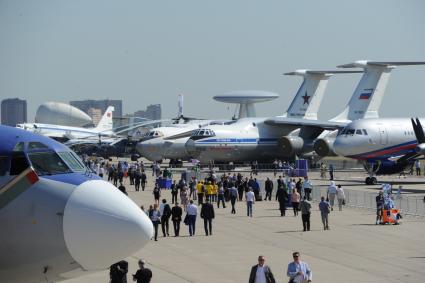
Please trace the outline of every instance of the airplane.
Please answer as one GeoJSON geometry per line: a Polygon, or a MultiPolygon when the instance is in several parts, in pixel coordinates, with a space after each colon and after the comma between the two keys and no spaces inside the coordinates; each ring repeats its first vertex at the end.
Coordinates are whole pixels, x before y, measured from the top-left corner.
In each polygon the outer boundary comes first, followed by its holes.
{"type": "Polygon", "coordinates": [[[314,151],[321,157],[332,156],[337,155],[334,149],[334,142],[339,130],[343,129],[340,125],[336,124],[332,127],[332,122],[338,122],[346,125],[349,122],[360,119],[375,118],[379,118],[379,111],[391,71],[398,66],[419,65],[423,65],[425,62],[382,62],[374,61],[361,60],[351,63],[338,66],[340,68],[363,68],[365,72],[351,98],[347,106],[342,113],[328,121],[328,129],[323,131],[313,142],[314,151]]]}
{"type": "Polygon", "coordinates": [[[346,127],[341,130],[335,140],[334,147],[336,153],[342,156],[359,160],[363,162],[364,167],[368,174],[365,180],[366,185],[373,185],[377,183],[377,178],[373,175],[386,175],[399,173],[411,168],[416,160],[419,156],[425,154],[425,138],[423,128],[420,121],[424,122],[425,118],[418,119],[402,118],[383,118],[379,119],[361,119],[348,124],[346,127]]]}
{"type": "Polygon", "coordinates": [[[43,135],[54,139],[63,142],[73,139],[79,139],[91,137],[99,137],[97,136],[107,137],[113,135],[113,128],[112,113],[114,110],[114,106],[109,106],[106,110],[104,114],[96,127],[92,128],[88,128],[65,126],[50,124],[30,123],[18,124],[17,127],[22,129],[43,135]]]}
{"type": "MultiPolygon", "coordinates": [[[[185,117],[183,113],[183,96],[179,94],[178,105],[178,114],[173,124],[152,129],[146,133],[141,142],[136,145],[137,151],[143,156],[149,160],[154,161],[159,161],[163,159],[170,159],[171,163],[175,163],[179,159],[189,159],[185,147],[185,143],[193,130],[210,125],[235,123],[235,120],[204,120],[185,117]]],[[[218,97],[213,98],[219,101],[239,104],[239,118],[246,117],[250,117],[255,114],[254,103],[259,102],[264,102],[278,97],[278,95],[270,92],[258,91],[234,91],[218,97]],[[241,99],[241,97],[249,97],[249,99],[241,99]]]]}
{"type": "Polygon", "coordinates": [[[298,122],[308,121],[317,122],[317,113],[323,97],[328,81],[332,74],[343,73],[358,73],[363,71],[324,71],[298,70],[294,72],[287,73],[284,75],[297,75],[303,77],[303,81],[296,94],[286,113],[281,116],[273,118],[266,117],[258,118],[248,118],[240,119],[231,125],[215,126],[196,130],[189,139],[186,144],[186,150],[192,157],[204,162],[218,162],[251,161],[269,161],[277,158],[286,157],[286,150],[282,143],[282,137],[289,135],[301,127],[298,122]],[[298,123],[290,124],[289,121],[298,123]]]}
{"type": "MultiPolygon", "coordinates": [[[[353,63],[337,66],[343,68],[350,68],[359,67],[364,69],[364,73],[345,109],[334,118],[328,121],[317,121],[317,109],[308,118],[308,115],[303,119],[288,115],[269,118],[256,123],[257,127],[243,128],[250,124],[243,125],[233,124],[233,128],[229,127],[216,127],[207,132],[206,129],[201,129],[196,132],[186,146],[191,155],[202,162],[218,161],[223,162],[233,161],[272,160],[276,158],[293,159],[297,155],[306,155],[314,149],[318,152],[320,156],[333,155],[333,142],[338,131],[352,120],[364,118],[377,117],[391,70],[397,65],[414,65],[423,64],[423,62],[381,62],[361,60],[353,63]],[[212,133],[209,137],[204,133],[212,133]]],[[[318,108],[320,104],[321,97],[316,106],[318,108]]]]}
{"type": "Polygon", "coordinates": [[[31,282],[51,282],[85,274],[90,271],[106,269],[112,264],[137,252],[150,240],[153,234],[153,224],[144,212],[130,199],[111,184],[101,179],[90,171],[73,151],[55,140],[14,127],[0,126],[1,141],[0,146],[0,282],[26,283],[31,282]]]}

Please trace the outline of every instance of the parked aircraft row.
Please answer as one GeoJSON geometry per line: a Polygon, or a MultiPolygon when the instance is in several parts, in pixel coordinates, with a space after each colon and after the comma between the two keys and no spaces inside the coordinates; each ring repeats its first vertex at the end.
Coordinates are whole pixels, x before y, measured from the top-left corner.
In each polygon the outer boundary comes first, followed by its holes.
{"type": "MultiPolygon", "coordinates": [[[[159,160],[165,158],[179,158],[184,159],[195,158],[203,162],[256,161],[291,158],[308,155],[314,152],[320,156],[336,155],[337,153],[344,156],[365,160],[365,166],[371,174],[398,172],[414,162],[415,157],[406,157],[397,162],[391,159],[405,152],[394,149],[396,148],[415,150],[416,144],[415,137],[411,124],[408,131],[397,132],[395,129],[406,129],[406,122],[379,120],[379,110],[389,78],[390,72],[397,66],[425,64],[425,62],[380,62],[363,60],[339,66],[341,68],[362,68],[364,71],[345,71],[345,73],[360,72],[364,73],[344,110],[334,118],[326,122],[317,120],[317,113],[321,103],[328,80],[331,75],[341,73],[341,71],[314,71],[302,70],[286,74],[304,76],[302,84],[285,114],[281,116],[260,118],[256,117],[241,118],[225,124],[203,126],[181,127],[170,134],[163,133],[168,129],[162,129],[162,135],[156,138],[143,141],[136,147],[141,154],[152,160],[159,160]],[[355,133],[363,133],[363,140],[368,133],[370,140],[370,148],[361,138],[357,136],[358,147],[350,145],[351,130],[343,131],[343,135],[337,133],[346,126],[350,129],[356,129],[355,133]],[[362,128],[354,123],[365,123],[362,128]],[[395,153],[388,156],[388,151],[395,153]],[[409,145],[401,143],[410,141],[409,145]],[[341,142],[344,137],[346,142],[341,142]],[[333,149],[338,145],[338,150],[333,149]],[[394,129],[388,136],[388,132],[394,129]],[[382,151],[386,154],[381,156],[382,151]]],[[[365,181],[374,184],[377,178],[371,177],[365,181]]],[[[158,130],[154,128],[150,134],[158,130]]]]}

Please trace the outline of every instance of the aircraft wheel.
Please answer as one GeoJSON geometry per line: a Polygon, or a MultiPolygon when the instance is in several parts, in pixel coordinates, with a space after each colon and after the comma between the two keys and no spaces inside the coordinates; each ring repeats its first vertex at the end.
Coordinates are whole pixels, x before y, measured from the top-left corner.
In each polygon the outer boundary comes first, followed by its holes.
{"type": "Polygon", "coordinates": [[[370,185],[371,183],[371,178],[369,177],[368,176],[365,180],[366,185],[370,185]]]}
{"type": "Polygon", "coordinates": [[[370,181],[372,185],[376,185],[377,183],[377,178],[373,177],[371,177],[370,181]]]}

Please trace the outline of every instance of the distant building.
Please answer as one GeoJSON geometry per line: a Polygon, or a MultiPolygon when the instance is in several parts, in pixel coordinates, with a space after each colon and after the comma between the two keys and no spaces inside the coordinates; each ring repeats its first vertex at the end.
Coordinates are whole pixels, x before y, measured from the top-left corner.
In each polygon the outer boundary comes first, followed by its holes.
{"type": "Polygon", "coordinates": [[[152,105],[148,105],[146,109],[147,110],[141,110],[137,111],[132,115],[136,117],[141,117],[152,120],[160,120],[162,116],[161,105],[162,104],[154,104],[152,105]]]}
{"type": "Polygon", "coordinates": [[[16,98],[12,99],[6,99],[1,102],[1,124],[11,126],[16,126],[16,124],[25,123],[27,122],[27,104],[26,100],[23,100],[16,98]]]}
{"type": "Polygon", "coordinates": [[[89,108],[87,113],[91,118],[93,122],[94,125],[97,125],[101,119],[102,117],[102,111],[101,109],[93,108],[89,108]]]}
{"type": "MultiPolygon", "coordinates": [[[[90,108],[99,109],[100,109],[102,114],[101,115],[105,112],[108,106],[114,106],[115,109],[113,113],[113,117],[120,119],[123,115],[122,110],[122,100],[112,100],[107,99],[103,100],[90,100],[74,101],[70,101],[70,104],[75,107],[83,111],[88,114],[90,108]]],[[[114,128],[122,124],[119,123],[117,124],[114,122],[114,128]]],[[[113,120],[113,121],[118,121],[120,120],[114,119],[113,120]]]]}
{"type": "Polygon", "coordinates": [[[118,117],[122,117],[122,100],[110,100],[108,99],[104,100],[90,100],[74,101],[70,101],[70,104],[75,107],[85,112],[87,114],[90,108],[99,109],[101,110],[102,114],[105,112],[108,106],[114,106],[115,109],[113,113],[113,116],[118,117]]]}

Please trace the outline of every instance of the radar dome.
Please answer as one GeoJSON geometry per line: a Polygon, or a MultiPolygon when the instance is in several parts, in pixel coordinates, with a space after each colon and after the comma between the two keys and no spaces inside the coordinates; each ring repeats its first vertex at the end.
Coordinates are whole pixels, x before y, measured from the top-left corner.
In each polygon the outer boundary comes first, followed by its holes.
{"type": "Polygon", "coordinates": [[[88,124],[92,124],[92,119],[84,112],[79,109],[68,104],[63,103],[59,102],[46,102],[39,106],[36,113],[35,120],[36,123],[52,124],[68,126],[75,126],[80,127],[88,124]]]}

